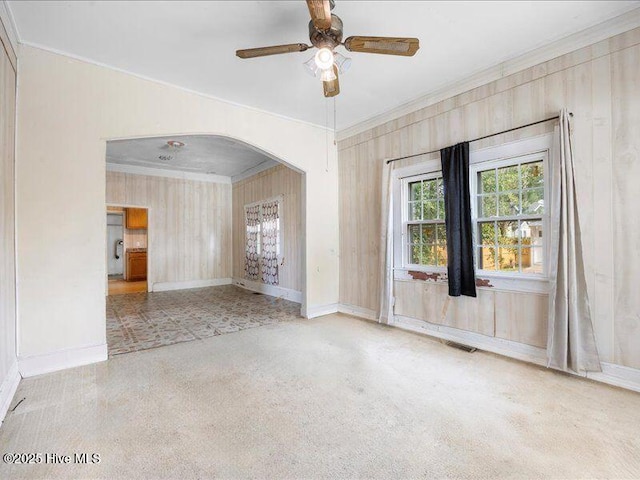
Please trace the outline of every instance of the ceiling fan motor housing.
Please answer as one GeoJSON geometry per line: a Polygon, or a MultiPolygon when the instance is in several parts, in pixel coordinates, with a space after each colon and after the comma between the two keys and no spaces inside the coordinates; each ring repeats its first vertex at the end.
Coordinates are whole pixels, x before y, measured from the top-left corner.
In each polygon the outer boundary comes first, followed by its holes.
{"type": "Polygon", "coordinates": [[[341,44],[343,35],[343,24],[341,19],[337,15],[331,14],[331,27],[325,31],[317,29],[311,20],[309,23],[309,37],[312,44],[318,48],[329,48],[333,50],[336,47],[341,44]]]}

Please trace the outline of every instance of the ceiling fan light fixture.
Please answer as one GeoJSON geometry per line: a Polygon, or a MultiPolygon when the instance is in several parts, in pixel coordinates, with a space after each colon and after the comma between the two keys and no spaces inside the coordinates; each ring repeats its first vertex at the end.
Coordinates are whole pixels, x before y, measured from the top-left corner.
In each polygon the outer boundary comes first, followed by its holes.
{"type": "Polygon", "coordinates": [[[324,82],[329,82],[334,80],[337,78],[332,65],[332,67],[327,69],[323,69],[321,72],[321,80],[324,82]]]}
{"type": "Polygon", "coordinates": [[[318,71],[319,69],[315,61],[315,57],[311,57],[308,61],[304,62],[303,65],[305,67],[305,71],[314,77],[317,77],[318,71]]]}
{"type": "Polygon", "coordinates": [[[319,69],[324,70],[331,69],[334,63],[334,53],[328,48],[324,47],[319,49],[314,58],[316,64],[319,69]]]}
{"type": "Polygon", "coordinates": [[[351,58],[345,56],[341,54],[336,52],[335,54],[334,52],[335,59],[335,63],[338,68],[340,74],[344,74],[345,73],[350,69],[352,61],[351,58]]]}

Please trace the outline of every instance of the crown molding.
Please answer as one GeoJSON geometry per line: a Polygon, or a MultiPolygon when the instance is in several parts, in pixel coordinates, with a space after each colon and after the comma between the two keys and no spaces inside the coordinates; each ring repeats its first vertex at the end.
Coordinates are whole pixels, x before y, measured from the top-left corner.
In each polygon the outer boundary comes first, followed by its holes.
{"type": "Polygon", "coordinates": [[[449,84],[404,104],[337,131],[337,141],[341,141],[359,134],[388,122],[460,94],[569,53],[602,41],[640,26],[640,6],[609,20],[507,60],[497,65],[483,70],[452,84],[449,84]]]}
{"type": "Polygon", "coordinates": [[[236,183],[243,180],[251,177],[257,174],[275,167],[279,165],[279,162],[273,163],[269,161],[264,161],[256,166],[248,169],[241,173],[237,175],[231,177],[232,183],[236,183]]]}
{"type": "Polygon", "coordinates": [[[211,183],[227,184],[231,184],[231,177],[219,175],[181,171],[147,167],[112,163],[106,162],[106,170],[112,172],[124,173],[129,174],[181,179],[195,181],[199,181],[211,183]]]}
{"type": "Polygon", "coordinates": [[[287,121],[319,129],[323,131],[333,132],[333,129],[317,124],[255,107],[229,100],[209,94],[194,90],[175,84],[130,71],[74,54],[61,50],[53,48],[34,42],[20,40],[19,44],[25,46],[68,58],[78,61],[121,73],[157,84],[177,89],[187,93],[195,95],[236,107],[267,115],[287,121]]]}

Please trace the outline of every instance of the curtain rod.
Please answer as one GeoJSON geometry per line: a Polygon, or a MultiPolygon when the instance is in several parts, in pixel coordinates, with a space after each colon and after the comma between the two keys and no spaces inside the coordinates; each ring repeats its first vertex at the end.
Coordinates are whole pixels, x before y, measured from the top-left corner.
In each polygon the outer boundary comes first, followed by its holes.
{"type": "MultiPolygon", "coordinates": [[[[559,119],[559,115],[545,119],[509,129],[499,132],[483,136],[469,141],[469,143],[478,141],[495,136],[507,133],[524,128],[547,122],[559,119]]],[[[386,161],[387,164],[397,161],[423,155],[427,155],[440,152],[440,149],[431,151],[419,153],[387,160],[386,161]]],[[[570,116],[573,116],[573,113],[569,113],[570,116]]]]}

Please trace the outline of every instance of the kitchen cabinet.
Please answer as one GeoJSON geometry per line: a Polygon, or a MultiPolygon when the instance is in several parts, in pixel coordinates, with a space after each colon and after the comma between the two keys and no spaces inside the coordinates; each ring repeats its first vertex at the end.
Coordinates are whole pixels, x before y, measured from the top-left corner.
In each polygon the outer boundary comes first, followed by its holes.
{"type": "Polygon", "coordinates": [[[127,251],[126,257],[127,265],[127,281],[135,281],[146,280],[147,276],[147,251],[127,251]]]}
{"type": "Polygon", "coordinates": [[[126,208],[126,229],[147,229],[147,209],[141,208],[126,208]]]}

